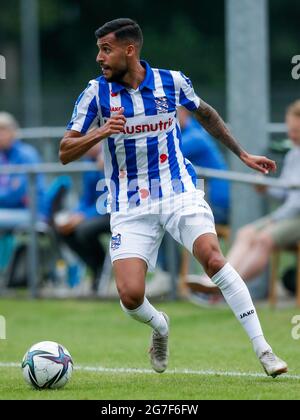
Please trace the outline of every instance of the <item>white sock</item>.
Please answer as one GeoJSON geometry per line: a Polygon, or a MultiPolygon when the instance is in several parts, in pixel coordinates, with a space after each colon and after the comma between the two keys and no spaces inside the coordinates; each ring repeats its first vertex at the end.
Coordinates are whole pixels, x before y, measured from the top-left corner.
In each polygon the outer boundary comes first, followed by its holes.
{"type": "Polygon", "coordinates": [[[254,350],[257,356],[260,357],[262,354],[263,353],[268,350],[272,351],[272,349],[268,343],[266,341],[263,335],[262,335],[252,339],[252,342],[254,350]]]}
{"type": "Polygon", "coordinates": [[[134,310],[130,310],[125,307],[121,301],[120,302],[122,308],[124,312],[139,322],[144,323],[150,326],[157,332],[161,335],[168,335],[168,325],[162,313],[157,311],[150,303],[146,297],[144,297],[144,301],[142,305],[134,310]]]}
{"type": "Polygon", "coordinates": [[[228,262],[216,275],[212,277],[212,281],[219,287],[226,301],[245,330],[253,344],[254,350],[258,357],[265,351],[271,350],[271,348],[264,338],[263,332],[253,303],[248,288],[237,272],[228,262]]]}

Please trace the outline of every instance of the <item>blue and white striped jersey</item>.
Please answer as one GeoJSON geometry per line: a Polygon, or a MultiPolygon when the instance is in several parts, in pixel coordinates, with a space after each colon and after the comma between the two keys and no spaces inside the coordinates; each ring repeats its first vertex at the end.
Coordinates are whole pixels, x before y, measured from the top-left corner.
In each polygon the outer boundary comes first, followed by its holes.
{"type": "Polygon", "coordinates": [[[200,99],[195,93],[190,80],[180,72],[152,68],[144,61],[140,61],[146,70],[145,79],[137,89],[128,89],[117,83],[108,83],[103,76],[89,82],[88,86],[77,100],[72,117],[67,129],[74,130],[84,134],[89,130],[104,124],[106,120],[123,107],[127,122],[123,132],[112,136],[102,141],[104,155],[105,173],[106,182],[109,193],[108,202],[108,211],[114,212],[142,205],[143,201],[156,200],[184,192],[195,191],[196,177],[195,172],[190,162],[184,158],[181,149],[181,133],[177,117],[176,108],[181,105],[192,111],[199,107],[200,99]]]}

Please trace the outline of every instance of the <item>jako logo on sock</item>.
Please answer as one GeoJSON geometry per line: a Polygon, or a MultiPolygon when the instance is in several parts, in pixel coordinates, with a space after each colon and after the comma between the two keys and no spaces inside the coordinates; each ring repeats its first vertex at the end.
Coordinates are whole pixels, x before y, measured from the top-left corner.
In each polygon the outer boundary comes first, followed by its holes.
{"type": "Polygon", "coordinates": [[[240,314],[240,319],[244,319],[244,318],[254,314],[255,312],[256,311],[253,310],[240,314]]]}

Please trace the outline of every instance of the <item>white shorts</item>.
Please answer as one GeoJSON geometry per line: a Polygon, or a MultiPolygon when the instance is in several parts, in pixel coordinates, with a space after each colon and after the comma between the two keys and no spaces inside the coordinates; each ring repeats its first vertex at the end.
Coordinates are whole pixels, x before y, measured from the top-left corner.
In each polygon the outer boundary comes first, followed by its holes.
{"type": "Polygon", "coordinates": [[[159,248],[165,231],[169,232],[174,239],[188,250],[192,255],[194,241],[201,235],[209,233],[216,234],[214,219],[211,209],[204,199],[202,192],[197,191],[196,195],[189,193],[184,193],[177,196],[172,203],[172,211],[163,211],[164,205],[160,204],[160,212],[156,209],[150,213],[139,207],[129,210],[126,214],[119,212],[115,212],[111,214],[111,227],[112,237],[110,243],[110,254],[112,262],[119,259],[138,257],[144,260],[147,264],[148,270],[153,272],[155,269],[159,248]]]}

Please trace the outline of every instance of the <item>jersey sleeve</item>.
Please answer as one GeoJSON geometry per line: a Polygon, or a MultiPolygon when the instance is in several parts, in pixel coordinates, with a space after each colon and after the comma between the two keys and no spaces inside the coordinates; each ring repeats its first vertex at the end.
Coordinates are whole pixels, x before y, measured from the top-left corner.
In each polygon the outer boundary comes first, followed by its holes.
{"type": "Polygon", "coordinates": [[[79,96],[75,104],[71,120],[67,126],[67,130],[74,130],[84,134],[89,130],[97,127],[99,124],[100,117],[97,97],[98,93],[98,89],[97,82],[93,80],[89,82],[87,87],[79,96]]]}
{"type": "Polygon", "coordinates": [[[181,72],[178,72],[178,106],[183,106],[190,111],[195,111],[200,105],[200,99],[196,93],[195,93],[191,80],[181,72]]]}

